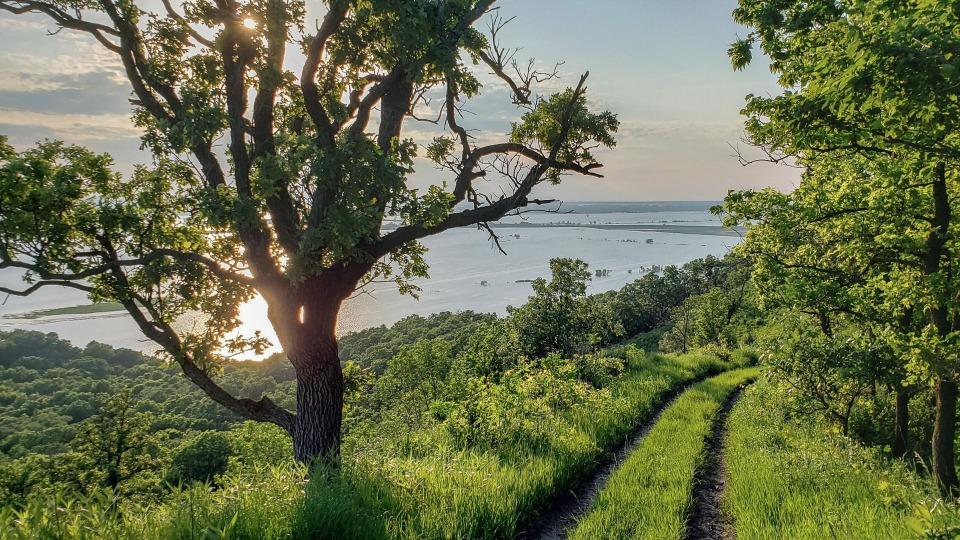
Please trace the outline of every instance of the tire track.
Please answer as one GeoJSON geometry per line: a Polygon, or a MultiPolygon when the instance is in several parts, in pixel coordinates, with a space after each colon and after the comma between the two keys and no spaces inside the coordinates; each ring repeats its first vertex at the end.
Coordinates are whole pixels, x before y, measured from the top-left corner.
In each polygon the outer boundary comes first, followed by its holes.
{"type": "Polygon", "coordinates": [[[574,487],[555,496],[533,519],[528,521],[514,538],[518,540],[562,540],[567,537],[567,533],[575,527],[578,519],[587,512],[600,492],[604,489],[612,473],[618,469],[661,418],[662,414],[689,388],[716,374],[709,371],[698,378],[684,383],[664,395],[652,416],[642,423],[629,434],[624,443],[613,452],[608,452],[595,468],[577,483],[574,487]]]}
{"type": "Polygon", "coordinates": [[[717,417],[707,447],[707,455],[703,465],[695,480],[692,506],[686,534],[686,540],[733,540],[737,537],[733,517],[722,512],[722,500],[726,491],[727,481],[724,453],[726,445],[727,421],[729,414],[747,385],[743,385],[730,395],[717,417]]]}

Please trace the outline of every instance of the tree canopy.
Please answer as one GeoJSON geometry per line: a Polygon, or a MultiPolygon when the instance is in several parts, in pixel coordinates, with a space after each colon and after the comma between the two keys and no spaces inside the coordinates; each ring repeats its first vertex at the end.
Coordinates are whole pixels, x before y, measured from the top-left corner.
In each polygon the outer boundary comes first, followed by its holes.
{"type": "Polygon", "coordinates": [[[344,387],[334,331],[340,304],[370,280],[395,280],[403,291],[412,291],[409,279],[428,275],[420,239],[457,227],[476,225],[494,234],[487,224],[538,201],[530,196],[539,184],[559,182],[565,172],[599,177],[595,147],[613,147],[617,116],[588,109],[584,75],[574,87],[544,96],[536,85],[557,78],[558,72],[516,62],[516,53],[497,38],[505,23],[491,0],[332,0],[323,3],[323,15],[316,26],[307,18],[307,5],[298,0],[164,2],[162,7],[117,0],[77,1],[0,0],[0,9],[16,14],[43,14],[56,27],[89,35],[119,59],[132,90],[133,117],[154,160],[127,179],[111,171],[110,158],[52,141],[20,153],[0,142],[0,267],[24,270],[28,286],[3,292],[25,295],[47,286],[68,286],[88,292],[92,299],[121,302],[147,337],[157,342],[210,397],[245,418],[273,422],[290,432],[301,460],[337,452],[344,387]],[[218,386],[209,373],[224,355],[266,346],[261,335],[227,338],[239,326],[238,307],[258,293],[266,300],[270,322],[298,374],[298,411],[285,410],[268,399],[237,399],[218,386]],[[464,105],[481,92],[484,71],[506,82],[519,116],[502,142],[490,143],[465,123],[464,105]],[[419,153],[448,174],[444,182],[422,189],[411,183],[419,153]],[[419,119],[433,121],[437,135],[431,143],[406,135],[419,119]],[[177,323],[188,311],[206,314],[205,323],[186,329],[177,323]],[[297,50],[303,54],[299,71],[290,68],[297,50]],[[489,22],[486,34],[475,28],[485,16],[489,22]],[[424,110],[439,111],[432,119],[423,119],[424,110]]]}
{"type": "Polygon", "coordinates": [[[842,314],[872,325],[871,330],[899,355],[902,365],[889,371],[902,374],[904,368],[937,386],[937,419],[933,437],[933,471],[943,487],[949,491],[958,487],[953,455],[958,367],[956,336],[960,325],[956,263],[957,215],[955,208],[960,150],[958,108],[960,36],[956,32],[960,14],[954,3],[941,0],[822,2],[741,0],[733,15],[753,30],[729,49],[735,69],[750,62],[755,44],[770,58],[784,92],[775,96],[749,96],[745,111],[750,142],[766,151],[768,161],[791,161],[806,169],[800,189],[790,196],[769,192],[731,194],[727,206],[737,222],[755,225],[747,243],[758,263],[758,276],[767,283],[766,294],[817,317],[825,334],[831,334],[830,318],[842,314]]]}

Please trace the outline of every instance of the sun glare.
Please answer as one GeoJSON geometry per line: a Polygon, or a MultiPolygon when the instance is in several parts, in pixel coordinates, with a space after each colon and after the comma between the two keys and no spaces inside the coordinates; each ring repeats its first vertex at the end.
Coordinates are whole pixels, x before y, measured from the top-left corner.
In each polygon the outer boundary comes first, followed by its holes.
{"type": "Polygon", "coordinates": [[[257,25],[256,21],[251,18],[247,18],[242,21],[242,24],[247,28],[251,29],[255,29],[257,25]]]}

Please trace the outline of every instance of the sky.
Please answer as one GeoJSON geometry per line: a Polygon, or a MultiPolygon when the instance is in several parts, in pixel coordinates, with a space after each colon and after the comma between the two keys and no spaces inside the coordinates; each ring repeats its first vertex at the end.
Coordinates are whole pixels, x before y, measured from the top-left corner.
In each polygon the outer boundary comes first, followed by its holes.
{"type": "MultiPolygon", "coordinates": [[[[516,17],[502,33],[503,43],[521,48],[518,59],[536,58],[545,68],[559,62],[562,79],[545,86],[544,92],[575,85],[580,74],[589,71],[588,89],[592,107],[617,113],[621,122],[617,148],[596,154],[604,166],[604,179],[569,177],[559,186],[544,188],[534,194],[569,200],[720,200],[731,189],[755,189],[770,186],[789,191],[798,180],[797,169],[769,164],[740,165],[730,145],[743,147],[741,110],[747,94],[777,94],[776,80],[761,60],[741,72],[734,72],[726,55],[727,46],[748,31],[731,20],[736,0],[505,0],[498,3],[502,17],[516,17]]],[[[129,87],[112,55],[84,35],[65,30],[53,36],[47,34],[55,28],[41,17],[29,18],[0,14],[0,132],[21,150],[45,138],[59,139],[113,155],[122,171],[148,159],[139,149],[139,132],[130,121],[129,87]]],[[[490,76],[482,78],[487,90],[479,101],[469,104],[471,127],[482,128],[491,139],[501,138],[519,112],[509,107],[506,89],[490,76]]],[[[424,163],[419,163],[420,183],[440,183],[444,177],[424,163]]],[[[429,138],[429,130],[410,125],[408,133],[429,138]]]]}

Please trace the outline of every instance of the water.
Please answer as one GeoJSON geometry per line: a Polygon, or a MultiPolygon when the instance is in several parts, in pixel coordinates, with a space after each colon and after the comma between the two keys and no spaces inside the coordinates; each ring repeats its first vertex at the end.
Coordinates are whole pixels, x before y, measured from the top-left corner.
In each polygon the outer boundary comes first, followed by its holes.
{"type": "MultiPolygon", "coordinates": [[[[610,269],[610,276],[593,278],[588,289],[591,294],[616,289],[642,276],[641,268],[678,264],[709,255],[722,256],[740,240],[736,234],[721,228],[718,219],[709,214],[710,203],[665,202],[661,203],[565,203],[558,213],[534,213],[508,218],[494,228],[507,255],[503,255],[490,240],[487,233],[470,228],[452,230],[425,240],[431,277],[413,282],[422,289],[419,300],[399,295],[395,283],[373,284],[345,304],[338,325],[339,334],[394,322],[408,315],[467,310],[505,314],[508,305],[521,306],[532,292],[529,280],[549,276],[549,259],[556,257],[580,258],[589,263],[591,270],[610,269]]],[[[133,322],[123,313],[68,315],[30,319],[15,318],[19,313],[88,303],[82,292],[49,287],[28,298],[9,297],[0,308],[0,330],[19,328],[55,333],[80,346],[92,340],[140,350],[153,350],[154,344],[144,339],[133,322]]],[[[262,300],[256,300],[242,307],[243,332],[262,331],[268,338],[273,336],[262,300]]],[[[0,273],[0,283],[9,286],[18,285],[15,275],[0,273]]]]}

